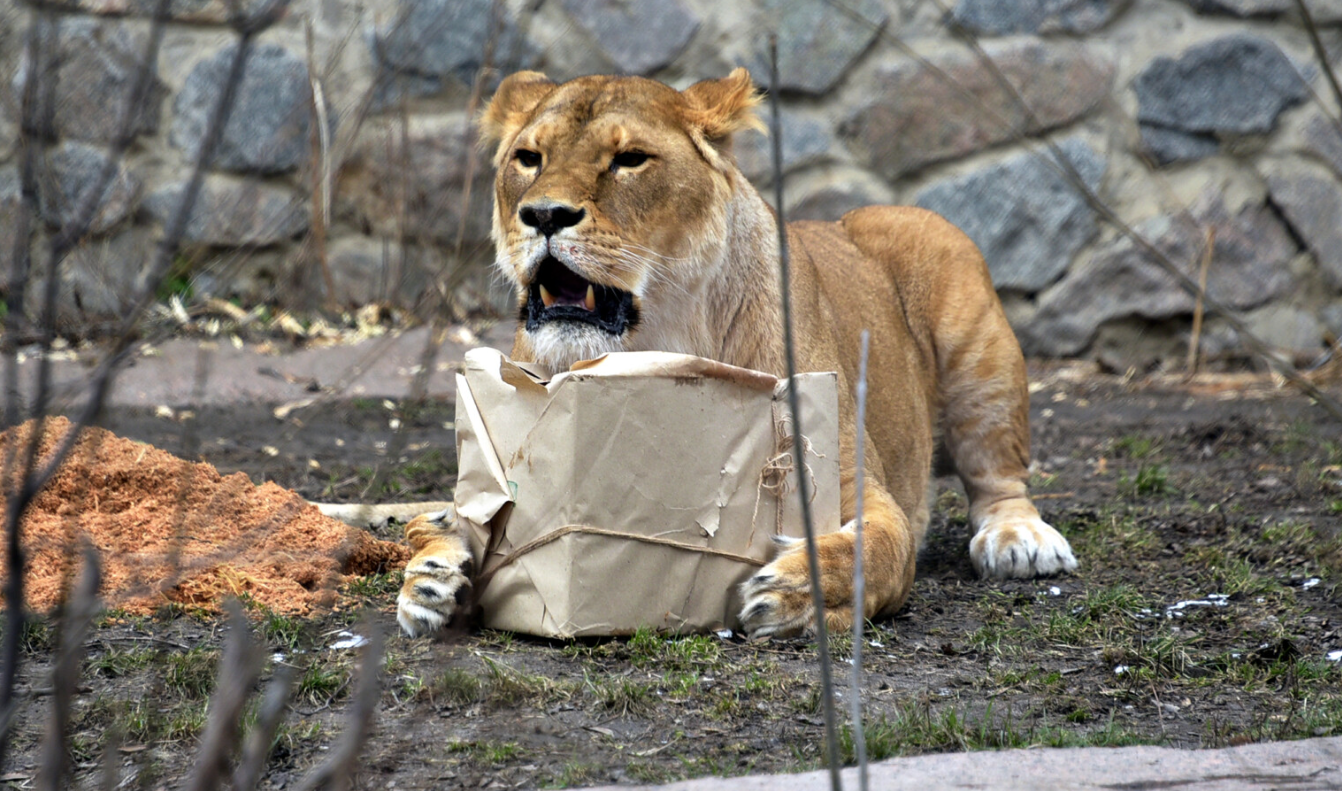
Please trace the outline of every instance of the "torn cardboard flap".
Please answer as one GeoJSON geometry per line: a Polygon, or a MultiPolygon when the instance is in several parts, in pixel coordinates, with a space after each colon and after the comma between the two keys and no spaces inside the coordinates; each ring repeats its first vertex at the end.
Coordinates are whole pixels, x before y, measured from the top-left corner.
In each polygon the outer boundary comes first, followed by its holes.
{"type": "MultiPolygon", "coordinates": [[[[624,634],[644,625],[681,632],[737,627],[738,584],[773,557],[772,535],[802,535],[785,384],[773,376],[691,356],[651,352],[613,353],[546,380],[535,367],[522,368],[491,348],[468,352],[464,373],[458,375],[457,437],[459,474],[455,507],[470,536],[480,575],[477,585],[485,626],[553,637],[624,634]]],[[[817,533],[836,531],[840,524],[837,380],[833,372],[797,376],[805,448],[803,470],[810,480],[817,533]]]]}

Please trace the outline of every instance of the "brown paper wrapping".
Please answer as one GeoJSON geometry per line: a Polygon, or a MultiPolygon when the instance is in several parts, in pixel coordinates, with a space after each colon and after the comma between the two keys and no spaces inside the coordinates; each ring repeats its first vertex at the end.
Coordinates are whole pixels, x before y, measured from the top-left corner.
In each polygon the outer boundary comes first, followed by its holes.
{"type": "MultiPolygon", "coordinates": [[[[467,530],[480,574],[476,587],[486,627],[553,637],[626,634],[641,626],[683,632],[734,628],[741,603],[736,586],[773,556],[772,535],[802,536],[785,382],[769,375],[691,356],[653,352],[610,354],[548,379],[536,367],[516,365],[494,349],[477,349],[467,354],[464,373],[457,376],[457,442],[459,477],[455,498],[457,515],[467,530]]],[[[836,531],[840,523],[837,382],[833,372],[797,376],[805,449],[803,471],[809,478],[817,533],[836,531]]]]}

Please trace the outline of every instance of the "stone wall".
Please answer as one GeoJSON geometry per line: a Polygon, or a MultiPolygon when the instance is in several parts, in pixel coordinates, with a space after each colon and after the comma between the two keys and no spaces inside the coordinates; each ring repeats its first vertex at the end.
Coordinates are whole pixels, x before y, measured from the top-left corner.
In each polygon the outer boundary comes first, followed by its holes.
{"type": "MultiPolygon", "coordinates": [[[[191,276],[193,293],[297,305],[323,303],[326,265],[341,304],[386,300],[411,305],[445,269],[468,266],[458,297],[465,305],[506,307],[509,299],[488,273],[489,165],[472,146],[471,87],[481,63],[543,70],[556,79],[603,71],[646,74],[680,87],[745,64],[763,81],[767,34],[779,33],[786,193],[792,218],[835,218],[850,208],[874,202],[912,203],[938,210],[964,228],[982,247],[1024,347],[1033,354],[1108,356],[1123,365],[1178,353],[1194,302],[1132,242],[1099,218],[1038,142],[1050,138],[1104,203],[1192,274],[1211,228],[1215,236],[1207,289],[1275,345],[1308,355],[1342,326],[1342,125],[1293,0],[957,0],[915,0],[514,0],[295,0],[286,19],[260,38],[187,233],[179,275],[191,276]],[[954,34],[950,20],[973,32],[998,68],[990,69],[954,34]],[[1022,115],[1002,76],[1033,111],[1022,115]],[[332,196],[328,213],[321,210],[322,184],[332,196]]],[[[175,204],[235,47],[224,0],[172,0],[154,82],[132,124],[137,136],[106,192],[89,242],[74,256],[64,277],[66,315],[72,321],[117,311],[175,204]]],[[[53,231],[106,161],[149,37],[155,0],[66,0],[54,19],[54,123],[59,134],[41,157],[39,238],[53,231]]],[[[31,7],[0,3],[0,127],[0,263],[7,272],[17,187],[17,96],[35,69],[24,57],[31,7]]],[[[741,168],[762,187],[771,180],[766,140],[752,132],[736,142],[741,168]]],[[[1331,53],[1342,49],[1342,0],[1307,0],[1331,53]]],[[[1235,332],[1213,318],[1203,339],[1212,354],[1237,350],[1235,332]]]]}

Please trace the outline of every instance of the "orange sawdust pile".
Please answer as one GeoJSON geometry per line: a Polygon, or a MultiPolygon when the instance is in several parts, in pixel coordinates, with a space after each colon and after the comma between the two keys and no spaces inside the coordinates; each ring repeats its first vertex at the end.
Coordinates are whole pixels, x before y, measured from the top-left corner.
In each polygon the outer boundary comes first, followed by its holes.
{"type": "MultiPolygon", "coordinates": [[[[403,566],[409,550],[324,516],[293,492],[270,483],[255,487],[244,472],[222,477],[212,465],[185,461],[152,446],[115,436],[106,430],[93,428],[85,430],[63,466],[34,500],[21,525],[28,566],[25,600],[30,609],[46,611],[61,600],[83,536],[99,551],[103,569],[102,599],[107,605],[145,614],[170,601],[216,611],[227,596],[242,595],[281,614],[302,615],[335,603],[335,588],[346,576],[375,573],[403,566]]],[[[40,446],[40,457],[46,458],[73,426],[67,419],[48,418],[40,446]]],[[[30,422],[0,435],[0,453],[25,447],[34,425],[30,422]]]]}

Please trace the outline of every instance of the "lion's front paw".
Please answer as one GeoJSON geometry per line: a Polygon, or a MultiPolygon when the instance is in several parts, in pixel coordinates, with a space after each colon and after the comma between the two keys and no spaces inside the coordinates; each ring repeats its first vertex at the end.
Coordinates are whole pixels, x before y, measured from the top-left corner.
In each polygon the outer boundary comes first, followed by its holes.
{"type": "MultiPolygon", "coordinates": [[[[809,579],[808,563],[804,541],[785,540],[784,546],[788,548],[777,558],[743,583],[740,589],[744,602],[739,617],[744,631],[753,638],[794,635],[814,629],[815,613],[809,579]]],[[[847,628],[851,624],[852,606],[832,607],[826,608],[826,624],[831,629],[847,628]]]]}
{"type": "Polygon", "coordinates": [[[406,527],[406,539],[415,553],[407,564],[404,574],[404,582],[398,598],[398,622],[407,636],[414,637],[431,634],[445,627],[470,595],[474,561],[465,541],[450,522],[451,511],[416,516],[406,527]]]}
{"type": "Polygon", "coordinates": [[[1078,565],[1068,542],[1060,533],[1040,518],[1017,518],[998,519],[984,526],[973,538],[970,545],[970,557],[979,576],[995,579],[1028,578],[1075,570],[1078,565]]]}

